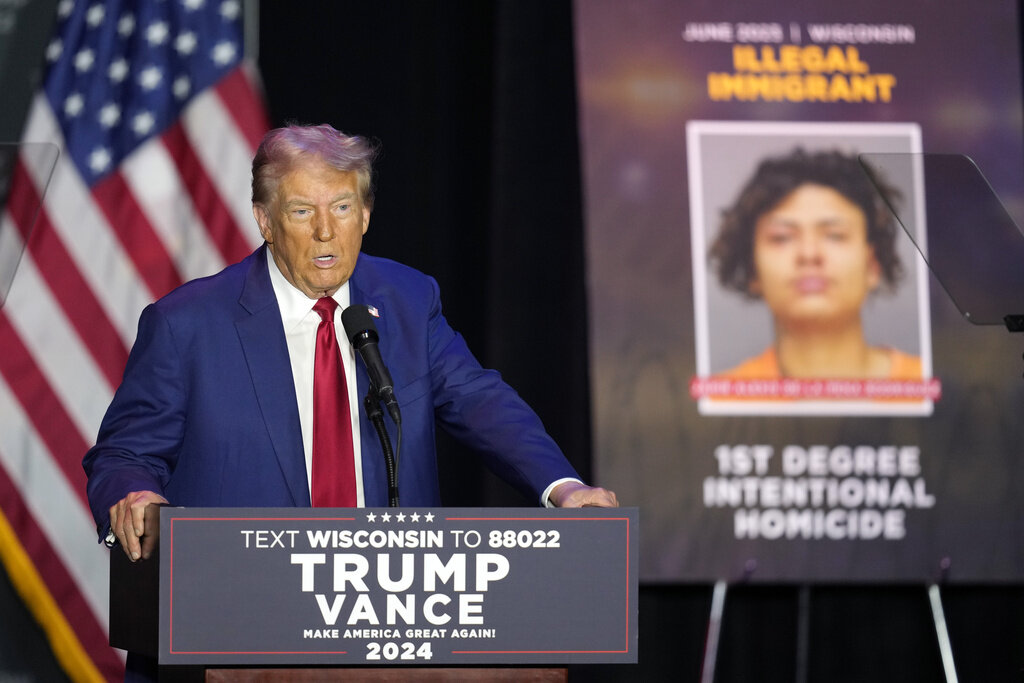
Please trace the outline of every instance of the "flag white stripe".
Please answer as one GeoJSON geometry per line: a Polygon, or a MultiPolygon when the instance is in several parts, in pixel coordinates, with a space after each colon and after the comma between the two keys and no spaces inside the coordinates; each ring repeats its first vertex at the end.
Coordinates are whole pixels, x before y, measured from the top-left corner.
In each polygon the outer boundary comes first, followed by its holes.
{"type": "Polygon", "coordinates": [[[0,459],[35,520],[75,581],[98,621],[106,629],[108,624],[108,551],[96,541],[96,533],[91,514],[85,507],[26,416],[6,382],[0,381],[0,459]]]}
{"type": "MultiPolygon", "coordinates": [[[[96,298],[127,346],[133,344],[139,315],[151,297],[133,262],[111,230],[109,224],[63,149],[64,141],[45,96],[39,95],[34,101],[26,129],[25,140],[54,142],[63,148],[47,190],[44,205],[54,227],[96,298]]],[[[41,192],[46,178],[33,177],[37,192],[41,192]]]]}
{"type": "Polygon", "coordinates": [[[217,272],[225,266],[224,262],[197,213],[183,184],[172,159],[163,145],[155,140],[141,146],[122,163],[122,175],[144,213],[163,243],[179,273],[185,281],[217,272]]]}
{"type": "Polygon", "coordinates": [[[251,175],[249,171],[254,151],[235,125],[230,113],[224,107],[222,101],[212,88],[194,99],[183,113],[182,122],[186,136],[225,205],[231,213],[243,236],[253,249],[263,243],[252,215],[251,200],[251,175]],[[224,173],[226,168],[237,172],[224,173]]]}
{"type": "Polygon", "coordinates": [[[106,406],[113,397],[112,389],[92,357],[79,342],[78,338],[42,278],[31,256],[27,253],[22,260],[4,310],[51,388],[78,429],[84,442],[90,443],[94,440],[106,406]]]}

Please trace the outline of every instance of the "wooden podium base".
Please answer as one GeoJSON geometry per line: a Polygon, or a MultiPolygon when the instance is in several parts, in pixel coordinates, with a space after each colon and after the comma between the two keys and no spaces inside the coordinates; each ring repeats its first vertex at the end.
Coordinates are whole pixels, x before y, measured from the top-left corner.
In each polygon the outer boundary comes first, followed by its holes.
{"type": "Polygon", "coordinates": [[[376,683],[566,683],[568,670],[563,668],[338,668],[306,668],[302,669],[206,669],[206,683],[316,683],[328,681],[376,683]]]}

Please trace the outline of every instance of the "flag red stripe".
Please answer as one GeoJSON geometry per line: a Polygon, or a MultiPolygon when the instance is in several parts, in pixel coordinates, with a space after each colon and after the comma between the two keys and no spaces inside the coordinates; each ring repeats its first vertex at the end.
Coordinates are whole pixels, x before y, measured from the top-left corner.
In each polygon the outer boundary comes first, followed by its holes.
{"type": "Polygon", "coordinates": [[[231,115],[232,119],[253,150],[257,148],[263,136],[270,129],[264,106],[252,106],[261,102],[262,98],[242,66],[235,69],[222,79],[215,87],[215,91],[223,102],[225,110],[231,115]],[[239,103],[248,103],[249,106],[239,106],[239,103]]]}
{"type": "Polygon", "coordinates": [[[217,245],[225,262],[230,264],[240,260],[249,254],[251,250],[228,208],[222,199],[201,161],[192,149],[179,120],[165,131],[162,137],[165,146],[178,169],[182,182],[191,196],[197,214],[203,217],[204,223],[212,241],[217,245]]]}
{"type": "Polygon", "coordinates": [[[162,242],[138,203],[120,171],[111,174],[92,187],[92,194],[105,215],[113,231],[136,266],[137,271],[147,286],[154,298],[159,298],[182,283],[183,279],[162,242]]]}
{"type": "Polygon", "coordinates": [[[124,674],[124,667],[119,657],[109,645],[106,631],[96,618],[92,610],[51,543],[37,524],[14,483],[4,468],[0,465],[0,505],[41,578],[46,585],[78,639],[97,667],[107,680],[120,680],[124,674]]]}
{"type": "Polygon", "coordinates": [[[40,209],[34,230],[28,235],[29,224],[28,220],[40,200],[23,164],[20,160],[15,166],[8,206],[13,220],[27,243],[27,248],[61,308],[112,388],[119,384],[127,361],[128,351],[118,332],[101,306],[51,223],[45,207],[40,209]]]}
{"type": "Polygon", "coordinates": [[[85,491],[86,479],[81,463],[82,458],[89,447],[80,434],[78,429],[38,366],[10,321],[4,310],[0,309],[0,348],[4,349],[0,356],[0,373],[25,411],[43,442],[85,507],[89,508],[85,491]]]}

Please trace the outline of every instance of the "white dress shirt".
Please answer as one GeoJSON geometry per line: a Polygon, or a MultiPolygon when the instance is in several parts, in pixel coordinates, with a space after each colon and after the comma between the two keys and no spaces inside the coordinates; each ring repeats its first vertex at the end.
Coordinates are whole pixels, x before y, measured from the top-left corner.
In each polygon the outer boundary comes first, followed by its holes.
{"type": "MultiPolygon", "coordinates": [[[[268,252],[268,268],[271,282],[281,314],[289,355],[297,401],[308,484],[312,499],[313,384],[316,337],[321,316],[312,309],[315,302],[289,283],[277,267],[272,255],[268,252]]],[[[349,285],[347,281],[333,296],[338,305],[335,314],[336,335],[344,366],[347,384],[355,463],[355,475],[358,507],[365,507],[362,477],[359,418],[360,399],[357,395],[355,352],[340,322],[340,314],[350,303],[349,285]]]]}

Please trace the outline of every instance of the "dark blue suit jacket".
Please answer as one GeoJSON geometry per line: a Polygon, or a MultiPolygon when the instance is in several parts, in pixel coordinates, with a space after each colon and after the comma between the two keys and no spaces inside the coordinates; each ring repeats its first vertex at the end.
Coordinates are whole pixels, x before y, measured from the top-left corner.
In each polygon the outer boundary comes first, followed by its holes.
{"type": "MultiPolygon", "coordinates": [[[[96,444],[84,457],[90,505],[103,535],[110,507],[130,491],[149,490],[163,494],[174,506],[310,506],[310,501],[292,373],[280,313],[269,278],[266,247],[216,275],[187,283],[144,310],[125,374],[102,423],[96,444]]],[[[435,421],[481,455],[497,474],[535,501],[554,479],[578,476],[540,424],[538,417],[494,371],[483,369],[443,317],[436,281],[411,268],[362,254],[350,282],[351,303],[377,307],[381,354],[391,373],[403,418],[403,441],[399,471],[400,502],[405,506],[440,506],[434,439],[435,421]]],[[[365,412],[361,408],[363,486],[367,506],[387,506],[386,475],[381,447],[365,412]]],[[[361,360],[357,360],[358,397],[365,396],[369,380],[361,360]]]]}

